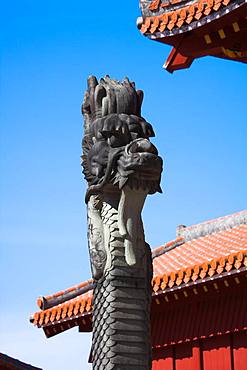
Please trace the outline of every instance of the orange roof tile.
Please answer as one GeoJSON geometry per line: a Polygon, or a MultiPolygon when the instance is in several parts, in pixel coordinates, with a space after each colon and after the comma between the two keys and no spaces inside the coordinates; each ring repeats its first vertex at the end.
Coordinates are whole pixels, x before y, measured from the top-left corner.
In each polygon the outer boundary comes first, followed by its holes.
{"type": "MultiPolygon", "coordinates": [[[[201,281],[202,283],[209,279],[216,277],[220,277],[222,273],[229,273],[234,269],[236,273],[242,269],[247,269],[247,211],[243,211],[235,214],[189,227],[178,227],[178,237],[173,241],[153,250],[153,258],[154,276],[152,282],[153,293],[156,295],[167,291],[176,287],[182,287],[186,288],[188,284],[201,281]]],[[[32,318],[33,324],[39,327],[43,327],[57,323],[90,315],[92,310],[92,301],[93,291],[91,290],[74,298],[50,308],[35,313],[32,318]]],[[[91,279],[86,283],[91,285],[91,279]]],[[[77,289],[78,285],[73,288],[77,289]]]]}
{"type": "Polygon", "coordinates": [[[152,2],[149,6],[149,8],[154,14],[153,16],[144,17],[144,21],[141,27],[141,32],[144,34],[152,34],[161,32],[161,33],[167,30],[171,31],[175,28],[179,28],[185,24],[189,25],[192,21],[198,21],[202,18],[207,16],[212,13],[214,13],[226,7],[231,3],[234,3],[234,0],[199,0],[192,3],[191,5],[189,1],[185,2],[178,0],[162,3],[156,0],[152,2]],[[170,10],[171,5],[176,3],[182,3],[179,7],[170,10]],[[165,9],[163,14],[159,12],[156,16],[155,13],[160,8],[165,9]]]}
{"type": "Polygon", "coordinates": [[[86,315],[91,312],[92,306],[92,300],[93,292],[92,290],[88,292],[75,298],[49,309],[44,310],[37,312],[33,315],[33,324],[40,327],[45,325],[63,320],[67,318],[75,317],[79,316],[81,317],[86,315]]]}
{"type": "Polygon", "coordinates": [[[229,231],[225,230],[211,235],[206,236],[186,242],[168,252],[161,255],[153,260],[154,272],[155,275],[170,274],[173,270],[177,271],[181,269],[185,269],[194,265],[201,265],[207,261],[216,260],[223,256],[229,255],[233,253],[237,253],[241,250],[247,248],[247,225],[245,224],[231,229],[229,231]]]}

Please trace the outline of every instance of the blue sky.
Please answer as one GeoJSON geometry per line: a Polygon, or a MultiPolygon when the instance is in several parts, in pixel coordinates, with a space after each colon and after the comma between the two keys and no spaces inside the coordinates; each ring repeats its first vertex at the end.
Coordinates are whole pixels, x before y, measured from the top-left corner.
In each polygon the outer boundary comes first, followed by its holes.
{"type": "Polygon", "coordinates": [[[247,72],[246,65],[208,57],[194,62],[189,70],[178,71],[171,75],[161,68],[169,53],[170,47],[148,40],[140,34],[135,25],[136,19],[140,14],[137,1],[129,0],[120,3],[113,0],[88,2],[74,0],[68,1],[30,1],[11,1],[2,6],[0,42],[1,52],[1,190],[1,259],[0,266],[2,286],[1,293],[1,351],[47,370],[72,368],[76,370],[87,368],[87,359],[90,343],[90,335],[78,333],[75,329],[46,341],[41,330],[33,328],[28,321],[29,314],[37,309],[35,302],[37,297],[58,291],[87,279],[90,275],[87,250],[86,231],[86,218],[84,201],[85,185],[81,172],[80,161],[82,130],[82,120],[80,108],[88,74],[94,74],[99,77],[108,74],[118,79],[128,76],[145,92],[143,116],[152,123],[156,133],[155,142],[165,162],[162,184],[164,194],[150,197],[146,203],[143,215],[147,240],[154,248],[174,238],[176,226],[182,224],[189,225],[235,212],[246,208],[247,110],[247,72]]]}

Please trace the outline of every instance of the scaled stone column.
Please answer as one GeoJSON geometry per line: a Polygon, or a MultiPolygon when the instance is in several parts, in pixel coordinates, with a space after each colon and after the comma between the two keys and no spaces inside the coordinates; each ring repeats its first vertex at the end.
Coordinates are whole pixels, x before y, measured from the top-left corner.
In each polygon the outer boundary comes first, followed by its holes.
{"type": "Polygon", "coordinates": [[[111,79],[107,76],[99,81],[92,75],[88,80],[88,88],[85,94],[82,110],[84,117],[84,130],[82,164],[85,177],[88,183],[86,198],[88,214],[88,242],[92,273],[96,283],[93,306],[93,337],[92,348],[93,370],[151,370],[150,312],[151,294],[152,264],[150,247],[145,242],[141,213],[147,195],[160,191],[160,178],[162,170],[162,161],[155,147],[148,139],[154,135],[152,127],[141,115],[143,92],[135,89],[135,85],[126,78],[121,82],[111,79]]]}

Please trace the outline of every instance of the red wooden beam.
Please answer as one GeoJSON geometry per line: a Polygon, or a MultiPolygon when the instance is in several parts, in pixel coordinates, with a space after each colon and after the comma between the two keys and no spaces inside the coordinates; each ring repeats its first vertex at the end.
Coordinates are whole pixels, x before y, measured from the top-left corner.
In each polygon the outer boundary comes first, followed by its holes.
{"type": "Polygon", "coordinates": [[[164,67],[168,72],[172,73],[176,70],[188,68],[190,67],[194,59],[194,58],[186,56],[185,56],[180,53],[178,48],[173,47],[173,48],[169,55],[167,60],[164,65],[164,67]]]}

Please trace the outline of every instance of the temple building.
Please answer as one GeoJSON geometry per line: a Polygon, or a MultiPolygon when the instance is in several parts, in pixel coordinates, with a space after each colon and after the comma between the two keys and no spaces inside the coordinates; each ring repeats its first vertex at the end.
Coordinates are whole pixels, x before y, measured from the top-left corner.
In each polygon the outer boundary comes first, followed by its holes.
{"type": "MultiPolygon", "coordinates": [[[[152,370],[245,370],[247,362],[247,210],[234,214],[188,227],[181,225],[177,228],[176,239],[152,251],[154,274],[152,282],[152,299],[151,320],[152,342],[152,370]]],[[[39,298],[37,302],[40,309],[31,318],[31,322],[36,326],[43,329],[47,338],[51,337],[76,326],[80,332],[88,332],[92,330],[92,300],[94,283],[91,279],[83,283],[52,295],[39,298]]]]}
{"type": "Polygon", "coordinates": [[[164,66],[170,72],[185,68],[189,68],[194,59],[206,56],[212,56],[247,63],[247,0],[191,0],[140,0],[140,4],[142,12],[142,17],[138,17],[137,24],[143,34],[150,39],[173,46],[172,50],[164,66]]]}
{"type": "Polygon", "coordinates": [[[31,365],[30,365],[11,357],[6,355],[7,354],[0,353],[0,370],[43,370],[40,368],[35,367],[31,365]]]}

